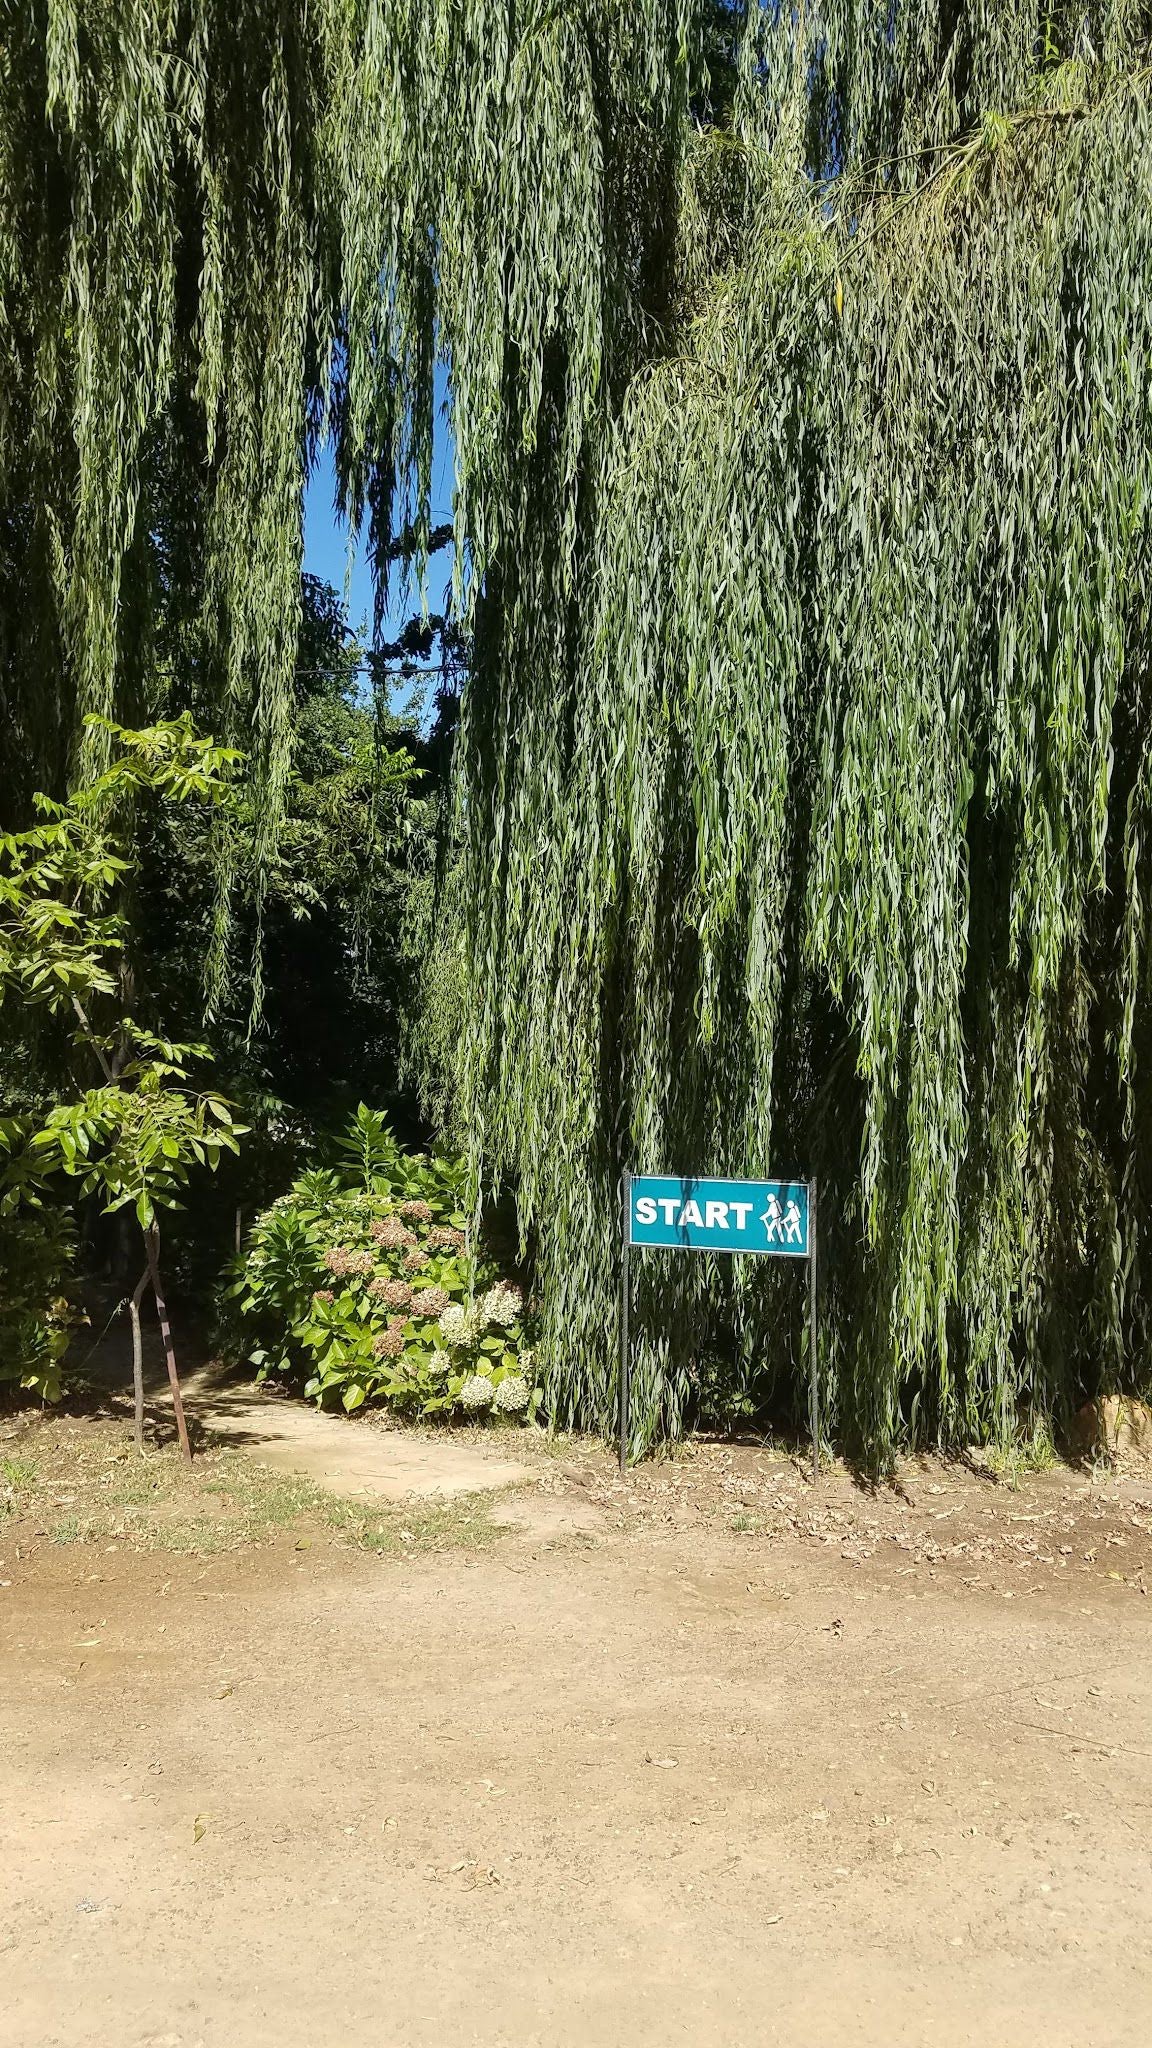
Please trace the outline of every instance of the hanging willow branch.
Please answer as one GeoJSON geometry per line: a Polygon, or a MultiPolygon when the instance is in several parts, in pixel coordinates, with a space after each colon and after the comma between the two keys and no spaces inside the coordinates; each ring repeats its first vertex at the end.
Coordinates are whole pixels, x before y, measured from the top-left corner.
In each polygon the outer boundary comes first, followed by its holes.
{"type": "Polygon", "coordinates": [[[559,362],[565,393],[560,459],[570,520],[588,421],[601,405],[604,364],[642,330],[643,189],[674,144],[685,92],[687,0],[651,0],[631,9],[482,0],[226,0],[0,0],[0,686],[21,764],[6,797],[62,776],[92,713],[135,717],[163,687],[194,688],[198,709],[254,748],[272,833],[287,766],[288,703],[297,625],[303,479],[319,435],[334,434],[341,506],[386,563],[398,482],[403,524],[429,535],[436,351],[450,352],[460,477],[460,530],[479,576],[504,533],[511,488],[537,438],[544,379],[559,362]]]}

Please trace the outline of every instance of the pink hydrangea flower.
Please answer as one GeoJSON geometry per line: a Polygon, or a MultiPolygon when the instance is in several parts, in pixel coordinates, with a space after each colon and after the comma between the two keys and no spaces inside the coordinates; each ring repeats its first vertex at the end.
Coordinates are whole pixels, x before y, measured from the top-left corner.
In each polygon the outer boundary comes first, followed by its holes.
{"type": "Polygon", "coordinates": [[[389,1216],[379,1220],[372,1225],[369,1233],[375,1243],[385,1248],[398,1249],[414,1246],[417,1242],[414,1234],[395,1216],[389,1216]]]}
{"type": "Polygon", "coordinates": [[[410,1304],[412,1297],[412,1286],[406,1281],[396,1277],[374,1281],[370,1290],[388,1305],[394,1308],[405,1308],[410,1304]]]}
{"type": "Polygon", "coordinates": [[[338,1277],[361,1276],[371,1273],[374,1269],[374,1259],[372,1253],[366,1250],[355,1250],[345,1247],[333,1247],[324,1254],[324,1263],[330,1272],[338,1277]]]}
{"type": "Polygon", "coordinates": [[[412,1300],[413,1313],[425,1317],[439,1317],[449,1305],[450,1297],[442,1287],[432,1286],[420,1290],[413,1295],[412,1300]]]}

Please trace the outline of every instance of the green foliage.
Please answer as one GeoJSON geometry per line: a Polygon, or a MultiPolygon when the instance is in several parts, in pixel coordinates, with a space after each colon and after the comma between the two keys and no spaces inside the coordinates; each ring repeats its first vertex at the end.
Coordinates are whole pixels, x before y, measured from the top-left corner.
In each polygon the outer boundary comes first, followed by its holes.
{"type": "Polygon", "coordinates": [[[196,734],[187,715],[140,731],[128,731],[94,716],[86,722],[118,750],[105,772],[74,790],[65,804],[38,792],[32,801],[45,822],[28,830],[0,835],[0,994],[59,1010],[114,993],[125,928],[123,917],[107,909],[110,898],[132,868],[122,843],[135,801],[144,792],[177,803],[222,800],[238,754],[196,734]]]}
{"type": "Polygon", "coordinates": [[[423,1115],[449,1142],[466,1147],[468,1136],[461,1110],[462,1059],[468,1008],[468,962],[462,896],[462,864],[455,848],[443,874],[429,867],[414,879],[405,907],[404,951],[415,967],[410,997],[405,1007],[400,1044],[400,1078],[414,1091],[423,1115]]]}
{"type": "Polygon", "coordinates": [[[232,1297],[240,1319],[253,1319],[260,1341],[247,1353],[263,1378],[273,1371],[306,1373],[305,1392],[319,1403],[340,1403],[349,1413],[373,1399],[401,1412],[426,1417],[491,1413],[511,1419],[535,1416],[540,1400],[526,1343],[521,1291],[501,1279],[497,1266],[472,1242],[465,1223],[463,1164],[444,1156],[416,1154],[399,1149],[382,1117],[362,1106],[339,1144],[340,1169],[307,1172],[256,1221],[232,1297]]]}
{"type": "MultiPolygon", "coordinates": [[[[392,537],[396,472],[405,480],[397,523],[429,545],[437,344],[450,349],[470,561],[481,575],[500,540],[507,485],[539,433],[543,381],[562,357],[572,402],[555,447],[573,488],[584,423],[598,406],[607,334],[642,326],[628,290],[647,253],[632,197],[660,179],[687,76],[688,0],[514,9],[501,0],[242,0],[223,10],[212,0],[141,0],[110,12],[105,0],[6,0],[0,98],[0,651],[10,717],[34,778],[58,788],[89,711],[135,720],[154,699],[158,655],[196,716],[245,747],[266,800],[258,815],[257,864],[272,859],[290,765],[291,706],[299,610],[300,501],[311,448],[325,429],[335,436],[340,498],[384,564],[392,537]]],[[[100,735],[89,732],[84,759],[101,759],[100,735]]]]}
{"type": "Polygon", "coordinates": [[[63,1210],[43,1209],[29,1213],[0,1213],[0,1385],[12,1382],[50,1402],[60,1398],[63,1361],[75,1330],[84,1320],[67,1291],[75,1252],[75,1233],[69,1216],[63,1210]]]}
{"type": "Polygon", "coordinates": [[[115,1080],[85,1093],[76,1103],[55,1105],[28,1141],[28,1154],[38,1180],[60,1172],[78,1182],[79,1196],[99,1196],[106,1214],[130,1205],[143,1231],[153,1227],[158,1209],[179,1207],[191,1170],[204,1165],[215,1172],[223,1152],[235,1153],[246,1126],[235,1123],[229,1104],[217,1094],[188,1091],[186,1059],[207,1049],[171,1045],[128,1023],[124,1032],[136,1046],[148,1046],[148,1056],[127,1059],[119,1066],[115,1080]]]}
{"type": "MultiPolygon", "coordinates": [[[[825,1404],[840,1435],[884,1459],[901,1438],[1009,1437],[1019,1407],[1041,1418],[1098,1381],[1145,1376],[1152,1351],[1149,940],[1152,779],[1148,700],[1152,174],[1148,1],[830,0],[742,9],[679,0],[506,7],[506,0],[237,0],[237,4],[40,0],[10,9],[0,99],[0,660],[17,768],[60,792],[69,755],[100,764],[110,742],[82,718],[168,701],[212,708],[251,758],[250,896],[263,919],[291,784],[301,485],[320,432],[333,431],[342,501],[386,565],[394,519],[429,546],[436,351],[449,363],[456,457],[456,616],[476,637],[457,753],[465,998],[458,1049],[475,1164],[515,1184],[524,1239],[538,1247],[550,1405],[558,1417],[608,1426],[615,1405],[619,1168],[821,1175],[825,1404]]],[[[701,1355],[785,1356],[802,1318],[778,1280],[735,1267],[638,1260],[636,1445],[684,1424],[701,1355]]]]}
{"type": "Polygon", "coordinates": [[[420,981],[433,927],[428,921],[446,762],[439,719],[427,737],[388,708],[382,679],[378,687],[336,592],[306,576],[302,581],[302,637],[290,721],[291,765],[276,851],[260,868],[256,854],[261,798],[249,782],[234,786],[228,806],[159,804],[142,820],[133,911],[133,956],[142,980],[165,991],[167,1014],[193,1020],[211,1044],[221,1073],[256,1122],[264,1099],[278,1131],[298,1124],[306,1134],[348,1111],[362,1093],[394,1099],[401,1043],[414,1034],[420,981]],[[259,1016],[253,1019],[249,983],[258,962],[259,1016]],[[221,870],[228,876],[226,918],[217,897],[221,870]]]}
{"type": "Polygon", "coordinates": [[[65,805],[37,798],[48,823],[0,838],[0,997],[75,1012],[80,1028],[75,1041],[100,1065],[106,1085],[86,1091],[77,1103],[56,1103],[38,1129],[25,1128],[23,1150],[17,1144],[18,1120],[5,1123],[6,1168],[0,1207],[9,1209],[55,1172],[77,1179],[81,1196],[100,1194],[110,1212],[131,1203],[142,1229],[152,1229],[157,1206],[174,1207],[192,1164],[215,1166],[222,1151],[235,1149],[241,1131],[219,1094],[189,1094],[187,1059],[206,1055],[207,1047],[174,1044],[134,1021],[117,1003],[119,958],[124,948],[125,918],[106,908],[111,895],[133,868],[121,847],[126,804],[144,791],[180,803],[224,800],[236,755],[195,734],[186,717],[139,732],[106,727],[119,752],[101,776],[76,791],[65,805]],[[98,1021],[88,1008],[107,997],[117,1014],[98,1021]]]}
{"type": "MultiPolygon", "coordinates": [[[[427,1162],[411,1163],[398,1145],[384,1116],[361,1102],[347,1128],[336,1136],[335,1149],[345,1176],[359,1182],[366,1191],[379,1182],[389,1185],[401,1185],[412,1198],[425,1197],[425,1189],[412,1187],[407,1176],[411,1174],[418,1180],[434,1169],[427,1162]]],[[[443,1196],[457,1192],[449,1169],[443,1188],[443,1196]]]]}
{"type": "Polygon", "coordinates": [[[38,799],[47,824],[0,838],[0,997],[9,1015],[36,1004],[78,1020],[73,1043],[103,1075],[103,1083],[41,1112],[32,1104],[0,1119],[0,1217],[18,1249],[25,1239],[32,1250],[26,1277],[14,1268],[0,1279],[1,1312],[12,1321],[13,1372],[56,1399],[68,1320],[62,1303],[48,1300],[71,1242],[70,1226],[44,1204],[60,1197],[59,1182],[74,1182],[79,1197],[97,1197],[106,1213],[131,1206],[144,1236],[156,1286],[157,1210],[177,1206],[193,1167],[216,1167],[223,1152],[234,1152],[244,1131],[219,1093],[191,1091],[187,1062],[208,1048],[172,1043],[134,1020],[126,1011],[125,918],[111,900],[134,866],[123,850],[131,807],[144,793],[173,802],[224,802],[235,755],[196,735],[187,717],[139,732],[109,729],[118,752],[105,772],[62,804],[38,799]]]}
{"type": "MultiPolygon", "coordinates": [[[[508,488],[523,524],[478,627],[461,734],[468,953],[465,1119],[518,1192],[522,1226],[539,1245],[546,1391],[556,1418],[612,1427],[616,1400],[619,1170],[820,1176],[824,1409],[842,1441],[884,1461],[901,1441],[1010,1440],[1019,1410],[1052,1417],[1107,1377],[1138,1385],[1150,1372],[1149,991],[1149,507],[1152,503],[1152,114],[1146,5],[1046,8],[1047,44],[1017,0],[876,9],[848,0],[811,6],[752,9],[730,128],[689,139],[679,167],[663,332],[587,432],[570,605],[537,534],[543,501],[558,536],[561,480],[538,456],[508,488]]],[[[763,1361],[799,1410],[803,1383],[802,1290],[755,1268],[643,1253],[636,1262],[636,1449],[683,1427],[697,1409],[701,1360],[763,1361]]]]}

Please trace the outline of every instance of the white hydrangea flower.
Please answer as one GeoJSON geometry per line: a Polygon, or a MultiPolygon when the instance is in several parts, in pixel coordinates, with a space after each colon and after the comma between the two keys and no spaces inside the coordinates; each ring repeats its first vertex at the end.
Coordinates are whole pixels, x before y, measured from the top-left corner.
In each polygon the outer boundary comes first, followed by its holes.
{"type": "Polygon", "coordinates": [[[452,1361],[450,1353],[446,1350],[437,1348],[433,1352],[430,1364],[430,1369],[434,1374],[443,1375],[450,1369],[452,1361]]]}
{"type": "Polygon", "coordinates": [[[497,1411],[509,1414],[518,1414],[523,1412],[527,1406],[529,1398],[529,1389],[526,1380],[518,1374],[510,1374],[496,1387],[492,1403],[493,1408],[497,1411]]]}
{"type": "Polygon", "coordinates": [[[522,1299],[519,1288],[500,1281],[479,1302],[480,1315],[485,1322],[494,1323],[500,1327],[507,1328],[517,1321],[522,1309],[522,1299]]]}
{"type": "Polygon", "coordinates": [[[461,1406],[472,1413],[492,1405],[494,1390],[491,1380],[481,1374],[473,1374],[465,1380],[460,1390],[459,1399],[461,1406]]]}
{"type": "Polygon", "coordinates": [[[480,1332],[482,1324],[475,1305],[467,1306],[457,1303],[452,1303],[440,1313],[439,1326],[444,1337],[452,1344],[468,1344],[473,1342],[480,1332]]]}

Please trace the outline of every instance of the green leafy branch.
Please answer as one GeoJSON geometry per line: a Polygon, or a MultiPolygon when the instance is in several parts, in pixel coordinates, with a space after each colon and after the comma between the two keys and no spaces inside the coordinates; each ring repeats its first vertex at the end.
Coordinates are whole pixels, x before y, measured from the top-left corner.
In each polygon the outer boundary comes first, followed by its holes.
{"type": "Polygon", "coordinates": [[[132,1319],[137,1438],[142,1441],[143,1398],[139,1306],[146,1283],[156,1299],[182,1447],[191,1456],[159,1267],[159,1211],[177,1208],[191,1173],[202,1166],[214,1171],[225,1152],[235,1153],[244,1131],[222,1094],[190,1086],[189,1061],[207,1057],[207,1047],[168,1040],[130,1017],[124,1000],[132,979],[124,972],[125,923],[111,899],[135,865],[123,847],[134,801],[143,793],[175,802],[225,803],[238,754],[196,734],[187,716],[135,732],[97,720],[120,751],[101,775],[60,804],[40,795],[35,801],[44,823],[0,839],[0,993],[59,1012],[72,1011],[78,1024],[74,1042],[87,1051],[103,1078],[73,1101],[56,1103],[45,1118],[7,1117],[0,1124],[0,1213],[11,1213],[22,1204],[39,1204],[57,1176],[76,1183],[80,1197],[98,1197],[106,1214],[131,1207],[143,1235],[146,1270],[129,1303],[132,1319]]]}

